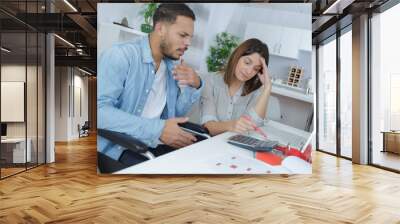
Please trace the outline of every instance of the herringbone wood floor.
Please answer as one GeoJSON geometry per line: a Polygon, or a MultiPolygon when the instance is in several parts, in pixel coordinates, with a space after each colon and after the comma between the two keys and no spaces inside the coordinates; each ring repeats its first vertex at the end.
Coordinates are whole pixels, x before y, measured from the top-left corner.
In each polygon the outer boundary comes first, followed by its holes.
{"type": "Polygon", "coordinates": [[[400,175],[382,170],[373,167],[354,165],[349,161],[337,158],[318,152],[314,153],[313,175],[304,175],[282,176],[277,175],[251,176],[98,176],[96,172],[96,142],[93,136],[79,141],[56,145],[56,163],[40,167],[7,179],[0,181],[0,223],[173,223],[374,223],[400,223],[400,175]]]}

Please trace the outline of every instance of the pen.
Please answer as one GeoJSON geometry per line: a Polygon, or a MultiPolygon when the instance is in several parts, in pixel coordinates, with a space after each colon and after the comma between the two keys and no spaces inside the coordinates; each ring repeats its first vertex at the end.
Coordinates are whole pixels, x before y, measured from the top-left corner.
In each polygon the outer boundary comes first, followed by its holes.
{"type": "MultiPolygon", "coordinates": [[[[256,132],[257,132],[262,135],[266,140],[267,138],[267,136],[265,132],[260,128],[253,124],[252,125],[252,126],[256,132]]],[[[242,117],[249,121],[252,121],[250,117],[245,115],[242,117]]]]}

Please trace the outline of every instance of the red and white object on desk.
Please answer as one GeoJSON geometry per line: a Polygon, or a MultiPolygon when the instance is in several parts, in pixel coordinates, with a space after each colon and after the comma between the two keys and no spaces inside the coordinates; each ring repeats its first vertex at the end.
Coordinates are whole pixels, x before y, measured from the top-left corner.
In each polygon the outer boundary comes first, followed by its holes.
{"type": "Polygon", "coordinates": [[[279,146],[274,150],[278,150],[283,153],[281,154],[284,156],[281,156],[273,152],[257,152],[256,154],[256,158],[270,165],[281,165],[283,160],[287,157],[292,156],[298,157],[299,158],[311,164],[312,162],[312,156],[311,158],[312,150],[312,145],[308,144],[306,148],[303,152],[295,148],[291,148],[279,146]]]}

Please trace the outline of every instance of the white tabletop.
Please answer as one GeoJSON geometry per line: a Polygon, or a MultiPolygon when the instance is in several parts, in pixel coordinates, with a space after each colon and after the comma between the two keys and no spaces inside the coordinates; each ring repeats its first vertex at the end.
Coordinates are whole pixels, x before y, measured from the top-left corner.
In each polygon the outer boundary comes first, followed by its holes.
{"type": "MultiPolygon", "coordinates": [[[[311,164],[296,158],[290,158],[291,164],[296,164],[295,167],[285,166],[273,166],[254,158],[254,153],[248,150],[237,147],[227,143],[227,139],[236,133],[228,132],[180,149],[175,151],[127,168],[116,172],[116,174],[264,174],[271,173],[275,174],[306,173],[311,173],[311,164]]],[[[255,136],[257,134],[253,133],[251,135],[255,136]]]]}

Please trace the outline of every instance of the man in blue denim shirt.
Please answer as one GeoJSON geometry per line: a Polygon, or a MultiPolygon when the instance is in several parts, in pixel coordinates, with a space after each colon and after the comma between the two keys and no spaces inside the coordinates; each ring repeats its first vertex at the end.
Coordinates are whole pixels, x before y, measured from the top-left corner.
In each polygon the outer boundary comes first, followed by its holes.
{"type": "MultiPolygon", "coordinates": [[[[99,63],[98,86],[98,127],[100,128],[127,134],[140,140],[152,148],[154,154],[158,155],[170,152],[171,150],[189,145],[196,141],[195,137],[179,128],[178,123],[186,122],[187,118],[183,117],[200,97],[202,86],[202,82],[194,70],[183,63],[175,63],[184,53],[190,45],[193,34],[195,16],[191,9],[184,4],[161,4],[157,9],[153,18],[154,31],[147,36],[132,42],[118,44],[103,53],[99,63]],[[169,146],[159,149],[160,143],[169,146]]],[[[124,149],[104,138],[98,137],[98,151],[126,167],[145,160],[146,158],[124,149]]]]}

